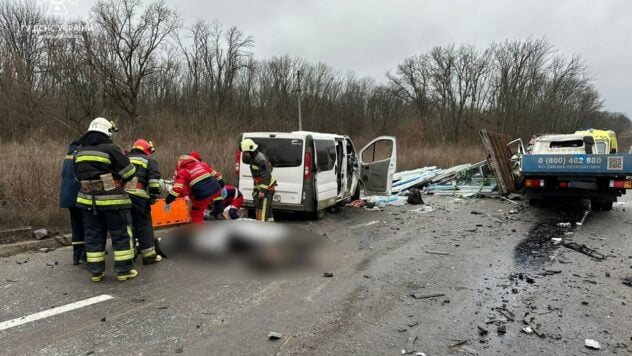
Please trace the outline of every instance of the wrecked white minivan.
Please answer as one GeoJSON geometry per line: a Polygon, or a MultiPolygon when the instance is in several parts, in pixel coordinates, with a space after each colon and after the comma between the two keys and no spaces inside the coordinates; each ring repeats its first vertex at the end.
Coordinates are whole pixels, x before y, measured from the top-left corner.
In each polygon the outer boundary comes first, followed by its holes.
{"type": "MultiPolygon", "coordinates": [[[[382,136],[374,139],[358,152],[349,136],[305,131],[285,132],[252,132],[242,133],[240,140],[247,138],[254,140],[262,151],[270,160],[273,166],[273,175],[278,183],[272,206],[276,210],[294,211],[310,213],[316,218],[323,218],[326,209],[346,200],[357,199],[362,189],[366,195],[390,195],[392,185],[392,177],[396,170],[396,138],[391,136],[382,136]]],[[[253,182],[249,166],[243,162],[241,153],[237,150],[235,166],[239,189],[243,192],[246,207],[253,208],[252,200],[253,182]]]]}

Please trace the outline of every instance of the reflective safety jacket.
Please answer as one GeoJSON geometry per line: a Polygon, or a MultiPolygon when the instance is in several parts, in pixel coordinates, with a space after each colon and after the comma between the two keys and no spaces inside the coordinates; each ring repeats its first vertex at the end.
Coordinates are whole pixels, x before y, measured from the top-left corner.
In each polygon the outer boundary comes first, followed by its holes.
{"type": "Polygon", "coordinates": [[[208,165],[191,158],[191,160],[183,163],[177,170],[172,189],[169,194],[172,197],[167,196],[167,203],[187,192],[195,200],[203,200],[217,194],[221,190],[221,186],[213,176],[212,171],[208,165]]]}
{"type": "Polygon", "coordinates": [[[131,163],[135,166],[136,170],[134,177],[138,179],[135,186],[131,186],[134,181],[134,179],[126,185],[125,191],[130,194],[142,198],[149,199],[151,195],[160,195],[160,186],[159,184],[161,176],[158,166],[158,163],[140,149],[132,149],[127,155],[131,163]]]}
{"type": "Polygon", "coordinates": [[[220,172],[216,171],[212,166],[207,163],[203,161],[200,161],[201,164],[205,166],[209,170],[211,174],[216,180],[222,188],[226,185],[225,184],[223,178],[223,177],[220,172]]]}
{"type": "Polygon", "coordinates": [[[272,176],[272,172],[273,168],[269,160],[263,153],[258,151],[250,164],[250,169],[252,176],[254,180],[254,188],[260,190],[274,190],[277,184],[276,179],[272,176]]]}
{"type": "Polygon", "coordinates": [[[74,157],[75,169],[75,175],[79,181],[98,181],[101,175],[112,174],[115,185],[114,189],[108,190],[100,190],[87,192],[80,190],[77,196],[77,206],[86,209],[126,209],[131,208],[131,201],[123,188],[123,184],[133,178],[136,168],[123,153],[119,147],[115,145],[107,135],[96,132],[88,132],[79,140],[80,146],[77,150],[74,157]]]}

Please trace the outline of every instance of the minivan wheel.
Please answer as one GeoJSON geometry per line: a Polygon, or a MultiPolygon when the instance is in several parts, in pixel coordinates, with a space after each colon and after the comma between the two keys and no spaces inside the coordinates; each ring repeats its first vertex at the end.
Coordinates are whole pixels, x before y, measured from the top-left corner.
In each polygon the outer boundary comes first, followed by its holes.
{"type": "Polygon", "coordinates": [[[326,209],[320,209],[322,210],[318,210],[314,212],[313,213],[313,217],[315,220],[319,220],[324,218],[326,214],[326,209]]]}

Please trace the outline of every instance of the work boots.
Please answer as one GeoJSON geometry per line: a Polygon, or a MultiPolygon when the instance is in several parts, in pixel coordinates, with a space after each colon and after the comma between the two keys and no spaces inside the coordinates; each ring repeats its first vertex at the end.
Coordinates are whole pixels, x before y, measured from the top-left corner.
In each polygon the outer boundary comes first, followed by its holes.
{"type": "Polygon", "coordinates": [[[104,273],[102,272],[100,273],[92,273],[91,281],[92,280],[94,282],[100,282],[102,281],[104,277],[104,273]]]}
{"type": "Polygon", "coordinates": [[[73,265],[78,265],[84,263],[86,263],[86,253],[84,249],[77,249],[73,250],[73,265]]]}
{"type": "Polygon", "coordinates": [[[138,274],[138,273],[135,269],[131,269],[131,270],[124,272],[118,272],[117,279],[118,281],[122,282],[135,278],[138,274]]]}
{"type": "Polygon", "coordinates": [[[156,263],[161,261],[162,259],[162,257],[160,255],[156,254],[156,255],[148,257],[143,257],[142,260],[143,265],[147,265],[156,263]]]}

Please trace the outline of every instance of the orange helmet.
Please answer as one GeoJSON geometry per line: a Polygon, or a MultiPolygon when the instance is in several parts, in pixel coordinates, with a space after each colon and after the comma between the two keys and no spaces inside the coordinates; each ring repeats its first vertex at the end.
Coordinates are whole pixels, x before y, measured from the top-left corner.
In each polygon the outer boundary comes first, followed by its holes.
{"type": "Polygon", "coordinates": [[[147,141],[143,139],[138,139],[133,143],[133,148],[138,149],[144,152],[145,154],[150,155],[154,153],[155,151],[153,144],[151,141],[147,141]]]}
{"type": "Polygon", "coordinates": [[[186,155],[182,155],[178,158],[177,169],[181,169],[185,166],[193,162],[197,162],[197,161],[194,157],[184,154],[186,155]]]}

